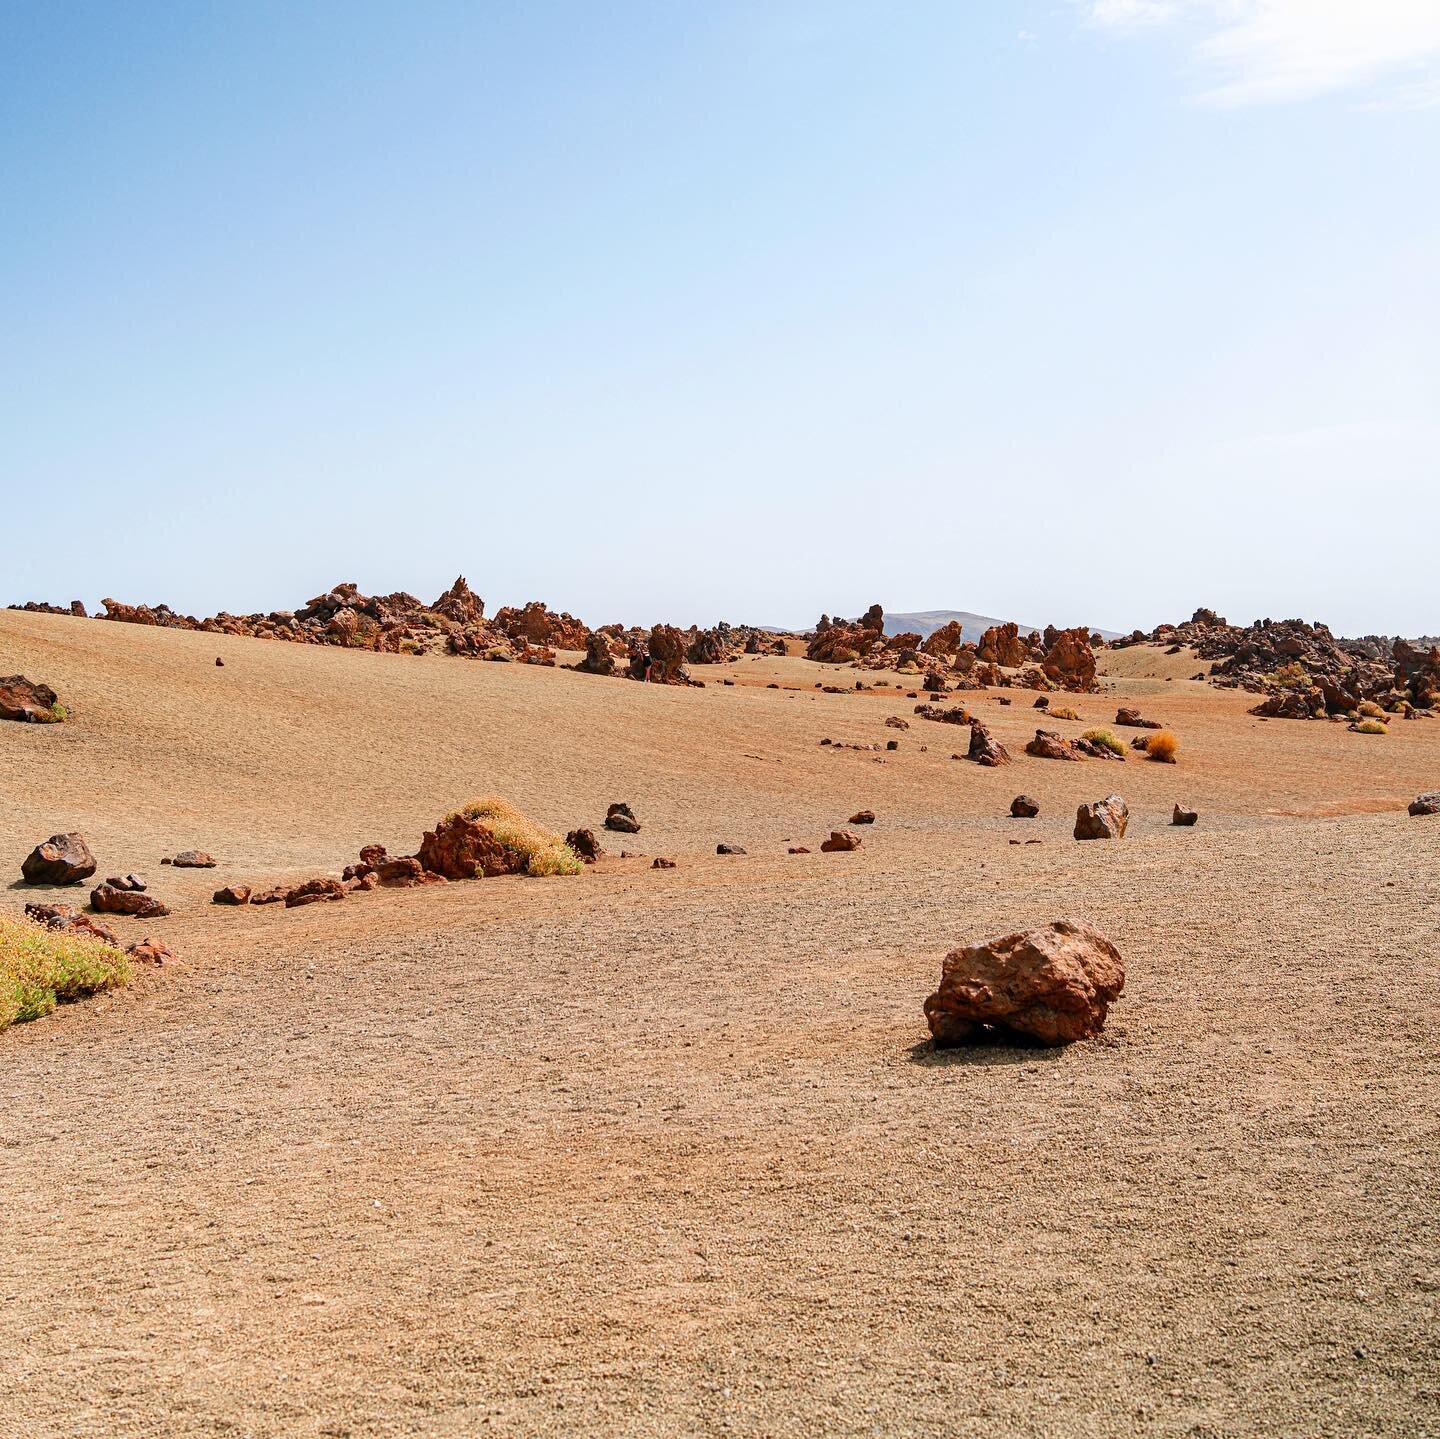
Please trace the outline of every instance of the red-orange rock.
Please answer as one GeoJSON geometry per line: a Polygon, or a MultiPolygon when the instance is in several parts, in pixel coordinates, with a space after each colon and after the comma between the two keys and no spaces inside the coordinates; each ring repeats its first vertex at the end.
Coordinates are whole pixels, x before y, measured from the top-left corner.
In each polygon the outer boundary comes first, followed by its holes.
{"type": "Polygon", "coordinates": [[[106,927],[97,923],[88,916],[63,903],[55,904],[27,903],[25,907],[25,915],[34,922],[52,930],[83,935],[99,939],[119,948],[119,939],[106,927]]]}
{"type": "Polygon", "coordinates": [[[417,856],[424,869],[453,880],[495,876],[514,872],[524,864],[500,845],[484,824],[461,815],[456,815],[440,822],[433,831],[426,831],[417,856]]]}
{"type": "Polygon", "coordinates": [[[285,896],[284,902],[286,907],[300,907],[317,902],[336,901],[345,898],[347,892],[343,881],[331,878],[316,878],[305,882],[288,890],[285,896]]]}
{"type": "Polygon", "coordinates": [[[971,735],[967,758],[985,767],[999,767],[1009,765],[1012,761],[1007,751],[993,736],[985,725],[977,718],[971,718],[971,735]]]}
{"type": "Polygon", "coordinates": [[[74,832],[53,835],[33,850],[22,863],[22,875],[26,883],[55,885],[75,883],[93,876],[97,868],[96,860],[82,836],[74,832]]]}
{"type": "Polygon", "coordinates": [[[251,899],[252,891],[250,887],[243,885],[229,885],[216,890],[212,896],[212,903],[220,905],[233,906],[249,905],[251,899]]]}
{"type": "Polygon", "coordinates": [[[1074,836],[1078,840],[1123,838],[1128,824],[1128,807],[1121,796],[1112,794],[1103,800],[1082,804],[1078,807],[1074,836]]]}
{"type": "Polygon", "coordinates": [[[925,1000],[924,1011],[937,1047],[962,1044],[974,1039],[985,1025],[1022,1033],[1047,1045],[1059,1045],[1100,1033],[1110,1006],[1124,989],[1124,964],[1116,948],[1094,927],[1080,920],[1062,919],[1036,929],[952,951],[945,957],[939,989],[925,1000]]]}
{"type": "Polygon", "coordinates": [[[45,684],[31,681],[19,674],[0,678],[0,719],[28,722],[49,722],[54,716],[54,707],[57,703],[57,693],[45,684]]]}
{"type": "Polygon", "coordinates": [[[169,914],[168,908],[159,900],[145,892],[117,889],[107,884],[101,884],[91,891],[90,901],[92,908],[98,912],[118,914],[144,918],[162,917],[169,914]]]}
{"type": "Polygon", "coordinates": [[[829,853],[834,852],[849,852],[861,848],[861,838],[849,831],[838,830],[832,832],[829,838],[821,843],[821,852],[829,853]]]}

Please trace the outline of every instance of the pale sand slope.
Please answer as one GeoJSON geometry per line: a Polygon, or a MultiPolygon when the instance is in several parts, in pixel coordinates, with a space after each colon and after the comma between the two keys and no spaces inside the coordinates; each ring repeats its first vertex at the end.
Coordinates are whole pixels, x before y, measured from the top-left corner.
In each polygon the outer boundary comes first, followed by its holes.
{"type": "MultiPolygon", "coordinates": [[[[138,868],[177,913],[144,926],[184,953],[186,964],[0,1037],[0,1435],[745,1434],[1327,1435],[1440,1433],[1436,1141],[1440,821],[1409,820],[1402,803],[1440,782],[1440,723],[1397,724],[1384,740],[1245,716],[1246,697],[1140,676],[1075,705],[1093,723],[1130,694],[1182,736],[1181,764],[1054,764],[1019,754],[1037,719],[1025,697],[968,696],[1018,758],[1000,772],[948,760],[968,732],[915,720],[891,756],[820,749],[819,737],[883,742],[906,699],[764,689],[838,677],[795,658],[729,666],[747,684],[688,692],[515,666],[367,655],[0,612],[0,668],[52,682],[76,713],[65,727],[0,726],[0,858],[11,865],[53,829],[82,828],[108,872],[138,868]],[[599,822],[610,799],[629,799],[645,824],[628,846],[679,860],[674,872],[616,859],[577,879],[483,881],[292,910],[223,911],[207,904],[216,884],[337,870],[368,839],[406,850],[446,807],[492,788],[558,827],[599,822]],[[1127,956],[1129,983],[1103,1040],[1066,1049],[928,1052],[919,1007],[951,945],[1070,912],[1097,922],[1127,956]],[[1132,833],[1118,845],[1073,842],[1073,804],[1115,789],[1131,801],[1132,833]],[[880,814],[859,854],[788,856],[865,804],[880,814]],[[223,860],[209,873],[160,869],[160,855],[198,844],[223,860]],[[1002,818],[1020,789],[1042,800],[1037,822],[1002,818]],[[1167,826],[1176,797],[1203,810],[1195,832],[1167,826]],[[720,839],[746,845],[748,858],[716,858],[720,839]]],[[[34,892],[0,888],[8,912],[34,892]]]]}

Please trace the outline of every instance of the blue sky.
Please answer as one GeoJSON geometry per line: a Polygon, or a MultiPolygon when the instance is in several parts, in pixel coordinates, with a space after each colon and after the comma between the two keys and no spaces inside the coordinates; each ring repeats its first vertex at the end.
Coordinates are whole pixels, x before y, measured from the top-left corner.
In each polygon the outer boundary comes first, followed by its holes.
{"type": "Polygon", "coordinates": [[[590,620],[809,623],[820,612],[955,607],[1128,630],[1211,604],[1235,620],[1300,615],[1351,633],[1440,631],[1433,548],[1440,521],[1440,8],[1430,0],[1063,0],[1059,3],[757,3],[91,4],[9,0],[0,24],[0,600],[163,600],[193,612],[288,608],[341,579],[432,596],[463,571],[492,607],[538,597],[590,620]]]}

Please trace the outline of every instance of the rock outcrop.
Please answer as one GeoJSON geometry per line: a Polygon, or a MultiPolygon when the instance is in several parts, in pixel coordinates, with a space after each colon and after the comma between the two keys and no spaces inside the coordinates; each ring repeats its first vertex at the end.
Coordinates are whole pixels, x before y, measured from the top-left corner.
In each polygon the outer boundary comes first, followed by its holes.
{"type": "Polygon", "coordinates": [[[1062,919],[1036,929],[951,951],[944,959],[940,987],[925,1000],[924,1011],[936,1046],[967,1044],[992,1027],[1021,1034],[1047,1045],[1057,1045],[1095,1036],[1103,1029],[1110,1006],[1121,994],[1126,976],[1120,953],[1096,928],[1080,920],[1062,919]]]}

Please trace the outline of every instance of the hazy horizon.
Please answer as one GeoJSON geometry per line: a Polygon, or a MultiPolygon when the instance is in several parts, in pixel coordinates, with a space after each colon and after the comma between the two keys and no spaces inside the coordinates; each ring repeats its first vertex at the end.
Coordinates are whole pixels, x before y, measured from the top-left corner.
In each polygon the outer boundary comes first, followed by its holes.
{"type": "Polygon", "coordinates": [[[887,14],[857,3],[429,5],[416,12],[367,0],[347,7],[10,5],[0,20],[0,195],[8,221],[0,257],[0,474],[8,539],[0,603],[110,596],[203,614],[292,608],[337,580],[433,597],[463,571],[490,607],[538,598],[590,621],[812,624],[819,613],[958,608],[1129,632],[1212,606],[1235,622],[1303,616],[1344,634],[1440,632],[1428,539],[1440,525],[1439,192],[1431,182],[1440,135],[1440,7],[1423,0],[1074,0],[953,6],[929,0],[887,14]]]}

